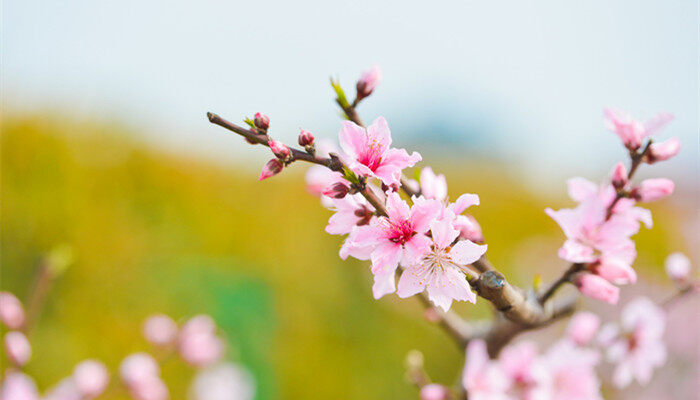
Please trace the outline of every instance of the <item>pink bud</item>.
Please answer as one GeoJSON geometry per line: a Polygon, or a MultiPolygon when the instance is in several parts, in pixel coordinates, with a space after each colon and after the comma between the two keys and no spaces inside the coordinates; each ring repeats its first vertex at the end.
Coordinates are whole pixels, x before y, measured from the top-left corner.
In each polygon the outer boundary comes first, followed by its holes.
{"type": "Polygon", "coordinates": [[[369,70],[364,72],[361,76],[356,85],[357,95],[358,99],[361,99],[370,95],[376,87],[380,82],[382,78],[382,73],[380,68],[377,64],[369,70]]]}
{"type": "Polygon", "coordinates": [[[604,109],[605,121],[607,128],[616,133],[626,147],[634,152],[641,146],[641,142],[645,132],[646,134],[644,125],[640,122],[633,119],[631,115],[619,110],[611,108],[604,109]]]}
{"type": "Polygon", "coordinates": [[[666,160],[678,154],[680,150],[680,140],[675,137],[660,143],[652,143],[649,148],[648,152],[646,155],[645,161],[651,164],[657,162],[666,160]]]}
{"type": "Polygon", "coordinates": [[[290,151],[288,147],[282,143],[271,139],[271,140],[268,141],[269,146],[271,150],[275,155],[277,157],[281,159],[287,159],[290,155],[290,151]]]}
{"type": "Polygon", "coordinates": [[[612,172],[611,181],[613,186],[617,189],[621,189],[627,184],[628,180],[628,176],[627,171],[623,163],[619,162],[614,168],[612,172]]]}
{"type": "Polygon", "coordinates": [[[159,376],[147,376],[137,383],[129,387],[129,391],[133,398],[137,400],[167,400],[169,397],[169,392],[167,387],[159,376]]]}
{"type": "Polygon", "coordinates": [[[341,181],[334,183],[323,190],[322,194],[328,197],[339,199],[343,198],[349,193],[349,188],[347,184],[341,181]]]}
{"type": "Polygon", "coordinates": [[[619,288],[618,288],[603,278],[594,274],[582,273],[575,279],[574,283],[581,293],[589,297],[607,302],[611,304],[616,304],[619,299],[619,288]]]}
{"type": "Polygon", "coordinates": [[[157,363],[153,357],[145,353],[144,352],[131,354],[125,358],[120,365],[119,370],[122,381],[129,387],[136,385],[140,382],[151,377],[156,377],[160,374],[160,369],[157,363]]]}
{"type": "Polygon", "coordinates": [[[282,171],[284,165],[279,159],[275,158],[267,162],[263,168],[259,177],[259,181],[266,179],[275,175],[282,171]]]}
{"type": "Polygon", "coordinates": [[[36,385],[32,378],[23,373],[14,371],[9,371],[0,385],[0,399],[5,400],[39,400],[40,398],[38,390],[36,385]]]}
{"type": "Polygon", "coordinates": [[[109,375],[104,364],[95,360],[87,360],[78,364],[73,371],[73,377],[78,390],[82,393],[85,398],[93,398],[98,396],[103,393],[106,388],[109,381],[109,375]]]}
{"type": "Polygon", "coordinates": [[[636,273],[629,263],[627,263],[616,257],[602,257],[598,262],[592,265],[592,271],[597,275],[612,283],[619,285],[635,283],[637,279],[636,273]]]}
{"type": "Polygon", "coordinates": [[[446,400],[450,398],[450,393],[448,389],[443,385],[431,383],[424,386],[420,389],[420,400],[446,400]]]}
{"type": "Polygon", "coordinates": [[[673,181],[665,178],[654,178],[652,179],[647,179],[641,182],[639,186],[635,187],[631,192],[631,196],[637,200],[643,202],[652,202],[663,198],[673,193],[674,187],[673,181]]]}
{"type": "Polygon", "coordinates": [[[587,345],[596,335],[600,326],[600,319],[597,315],[590,312],[579,312],[572,317],[567,327],[567,336],[575,343],[581,346],[587,345]]]}
{"type": "Polygon", "coordinates": [[[254,115],[254,123],[255,127],[263,131],[267,131],[268,127],[269,129],[270,120],[268,116],[259,112],[254,115]]]}
{"type": "Polygon", "coordinates": [[[299,145],[304,147],[311,146],[314,144],[314,136],[308,131],[301,129],[301,131],[298,137],[298,141],[299,145]]]}
{"type": "Polygon", "coordinates": [[[685,281],[689,278],[691,270],[691,263],[689,259],[683,253],[677,252],[668,256],[665,262],[665,267],[667,274],[672,280],[677,281],[685,281]]]}
{"type": "Polygon", "coordinates": [[[215,334],[216,327],[213,320],[208,315],[198,315],[189,320],[182,328],[178,347],[180,354],[185,361],[195,366],[204,366],[209,365],[217,361],[223,356],[224,350],[224,346],[223,341],[215,334]]]}
{"type": "Polygon", "coordinates": [[[21,328],[25,321],[25,314],[21,302],[10,292],[2,291],[4,292],[0,292],[0,319],[9,329],[17,329],[21,328]]]}
{"type": "Polygon", "coordinates": [[[161,314],[151,316],[145,321],[143,329],[143,334],[148,341],[154,345],[163,346],[173,343],[177,337],[178,331],[177,325],[170,317],[161,314]]]}
{"type": "Polygon", "coordinates": [[[25,365],[29,360],[31,356],[31,346],[28,340],[24,334],[18,331],[9,331],[4,338],[4,344],[7,356],[16,366],[21,367],[25,365]]]}

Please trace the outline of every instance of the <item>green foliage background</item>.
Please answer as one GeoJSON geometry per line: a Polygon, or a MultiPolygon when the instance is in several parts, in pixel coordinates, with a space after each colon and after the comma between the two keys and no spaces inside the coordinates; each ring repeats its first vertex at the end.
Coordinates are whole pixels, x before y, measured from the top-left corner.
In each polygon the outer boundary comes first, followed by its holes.
{"type": "MultiPolygon", "coordinates": [[[[415,398],[415,389],[404,383],[403,361],[408,350],[419,349],[425,354],[427,370],[437,381],[454,382],[464,357],[438,328],[423,320],[421,306],[412,299],[401,300],[392,295],[375,302],[371,295],[371,277],[366,263],[341,260],[336,256],[341,240],[322,232],[330,212],[319,208],[318,200],[304,192],[302,164],[260,184],[256,172],[161,152],[127,138],[134,133],[112,124],[70,120],[56,116],[4,116],[2,123],[2,287],[25,299],[41,258],[56,245],[68,244],[76,260],[54,284],[40,320],[31,336],[35,354],[27,369],[43,390],[69,374],[76,362],[89,357],[100,358],[114,371],[127,352],[149,350],[140,333],[141,322],[150,313],[163,312],[181,320],[197,313],[209,313],[217,320],[231,346],[228,357],[249,366],[258,380],[258,399],[415,398]]],[[[555,257],[563,235],[543,212],[544,206],[567,206],[564,183],[555,195],[534,196],[508,176],[503,165],[491,160],[426,159],[437,170],[447,174],[452,198],[466,191],[480,194],[482,205],[472,211],[484,228],[489,246],[489,258],[520,285],[531,284],[536,270],[549,280],[564,264],[555,257]]],[[[637,265],[646,279],[660,278],[662,260],[673,248],[669,234],[679,232],[685,210],[653,204],[656,224],[653,230],[644,230],[636,237],[640,254],[637,265]]],[[[164,374],[174,399],[184,398],[192,370],[171,358],[164,363],[164,374]]],[[[455,308],[470,319],[489,316],[488,307],[459,304],[455,308]]],[[[124,393],[114,389],[104,398],[124,398],[124,393]]],[[[231,148],[245,144],[232,136],[231,148]]]]}

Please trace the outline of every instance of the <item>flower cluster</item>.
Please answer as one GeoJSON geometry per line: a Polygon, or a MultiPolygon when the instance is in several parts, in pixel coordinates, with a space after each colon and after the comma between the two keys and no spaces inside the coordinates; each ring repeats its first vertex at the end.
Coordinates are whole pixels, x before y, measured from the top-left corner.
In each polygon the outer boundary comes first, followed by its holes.
{"type": "MultiPolygon", "coordinates": [[[[223,398],[238,400],[251,400],[254,395],[254,384],[251,375],[243,368],[233,363],[222,361],[225,348],[224,342],[216,332],[216,326],[212,318],[207,315],[198,315],[185,322],[180,329],[169,316],[158,314],[148,318],[144,325],[143,333],[147,341],[156,346],[161,357],[176,351],[186,363],[196,368],[196,373],[190,387],[191,397],[196,400],[219,400],[223,398]]],[[[26,328],[24,308],[19,300],[10,292],[0,292],[0,321],[11,330],[5,334],[4,341],[5,351],[12,366],[7,371],[0,385],[0,400],[89,400],[101,396],[109,387],[110,375],[106,365],[100,361],[91,359],[83,361],[76,365],[71,375],[61,380],[42,395],[32,377],[21,371],[31,357],[31,347],[28,338],[19,330],[26,328]]],[[[170,398],[170,393],[160,374],[160,368],[157,358],[145,352],[138,352],[129,355],[123,359],[119,367],[120,382],[134,400],[166,400],[170,398]]]]}
{"type": "Polygon", "coordinates": [[[567,239],[559,251],[560,258],[580,265],[580,272],[574,281],[579,290],[586,295],[615,304],[618,300],[619,290],[615,285],[634,283],[637,277],[632,265],[636,256],[635,243],[629,238],[638,232],[641,224],[651,228],[652,223],[651,212],[635,205],[639,202],[653,202],[671,194],[674,188],[673,182],[664,178],[647,179],[634,186],[629,180],[642,162],[651,163],[667,159],[679,152],[678,139],[670,139],[670,143],[656,145],[649,140],[643,150],[639,150],[643,139],[655,133],[673,117],[663,113],[644,124],[631,119],[628,115],[618,111],[606,110],[607,125],[617,133],[630,153],[631,165],[629,174],[623,163],[618,163],[613,169],[610,178],[599,186],[583,178],[573,178],[567,181],[569,196],[579,204],[576,208],[556,210],[546,209],[546,213],[559,224],[567,239]]]}

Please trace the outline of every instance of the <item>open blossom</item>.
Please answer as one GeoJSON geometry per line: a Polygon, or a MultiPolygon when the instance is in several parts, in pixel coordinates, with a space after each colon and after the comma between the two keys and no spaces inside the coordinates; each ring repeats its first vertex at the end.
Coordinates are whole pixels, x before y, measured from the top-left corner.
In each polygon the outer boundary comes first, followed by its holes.
{"type": "Polygon", "coordinates": [[[600,382],[595,373],[595,367],[598,363],[600,358],[599,353],[593,350],[575,346],[567,341],[560,341],[548,349],[547,353],[543,357],[544,365],[550,375],[548,382],[550,386],[542,390],[549,393],[549,397],[541,397],[555,400],[602,400],[600,389],[600,382]]]}
{"type": "Polygon", "coordinates": [[[160,346],[164,346],[174,342],[178,333],[178,328],[176,322],[166,315],[160,314],[149,316],[146,320],[143,327],[143,332],[146,339],[151,343],[160,346]]]}
{"type": "Polygon", "coordinates": [[[665,262],[665,269],[667,274],[672,280],[677,281],[684,281],[688,279],[690,275],[691,269],[691,263],[689,259],[683,253],[677,252],[668,256],[665,262]]]}
{"type": "Polygon", "coordinates": [[[230,363],[222,363],[200,370],[194,378],[190,388],[191,397],[195,400],[251,400],[254,398],[255,390],[253,378],[249,372],[236,364],[230,363]]]}
{"type": "Polygon", "coordinates": [[[223,356],[224,348],[223,341],[216,334],[216,326],[213,320],[207,315],[197,315],[188,320],[182,327],[179,339],[178,347],[180,354],[185,361],[196,366],[203,366],[212,364],[217,361],[223,356]]]}
{"type": "Polygon", "coordinates": [[[430,223],[438,214],[442,206],[438,201],[428,200],[415,204],[411,207],[395,192],[390,192],[387,197],[386,204],[387,216],[374,219],[368,225],[355,228],[348,238],[348,245],[347,254],[359,259],[372,259],[372,272],[375,277],[373,292],[376,299],[396,290],[395,286],[394,273],[400,261],[405,265],[411,265],[417,262],[430,251],[431,241],[425,234],[430,229],[430,223]]]}
{"type": "Polygon", "coordinates": [[[4,345],[7,356],[15,365],[22,366],[26,364],[31,357],[32,352],[31,350],[31,346],[26,336],[22,333],[18,331],[9,331],[4,338],[4,345]]]}
{"type": "Polygon", "coordinates": [[[426,167],[421,170],[420,177],[420,187],[421,193],[424,197],[429,199],[444,200],[447,198],[447,185],[445,176],[442,174],[436,175],[433,171],[431,167],[426,167]]]}
{"type": "Polygon", "coordinates": [[[25,316],[21,302],[11,292],[2,291],[0,294],[0,321],[11,329],[19,329],[24,324],[25,316]]]}
{"type": "Polygon", "coordinates": [[[476,302],[476,296],[471,290],[465,275],[460,266],[470,264],[479,259],[487,249],[487,245],[479,245],[467,240],[458,241],[453,247],[452,244],[459,235],[459,231],[453,228],[451,221],[447,220],[434,220],[430,225],[433,242],[431,250],[417,262],[407,266],[402,274],[398,284],[397,294],[403,298],[408,297],[426,290],[429,298],[436,306],[441,307],[444,311],[448,311],[453,300],[462,301],[476,302]]]}
{"type": "Polygon", "coordinates": [[[356,85],[357,95],[359,99],[369,96],[381,81],[382,77],[382,73],[379,65],[375,65],[369,70],[364,72],[361,76],[356,85]]]}
{"type": "Polygon", "coordinates": [[[600,327],[600,319],[596,314],[589,312],[577,312],[571,319],[567,327],[566,332],[567,337],[579,346],[583,346],[589,344],[595,337],[600,327]]]}
{"type": "Polygon", "coordinates": [[[653,178],[644,180],[637,187],[633,188],[630,195],[639,201],[644,202],[650,202],[658,200],[672,194],[674,190],[674,182],[665,178],[653,178]]]}
{"type": "Polygon", "coordinates": [[[344,153],[342,157],[349,169],[360,176],[369,177],[376,177],[389,186],[399,183],[402,170],[408,167],[412,167],[417,162],[421,160],[421,155],[415,152],[410,155],[403,149],[391,148],[392,138],[387,122],[383,117],[379,117],[366,129],[350,121],[344,121],[339,136],[340,146],[344,153]]]}
{"type": "Polygon", "coordinates": [[[333,208],[336,210],[335,214],[331,216],[325,229],[327,233],[340,235],[350,233],[355,226],[364,226],[369,224],[374,215],[374,209],[361,194],[355,195],[349,195],[339,199],[332,199],[333,208]]]}
{"type": "Polygon", "coordinates": [[[626,387],[635,379],[642,385],[647,384],[650,380],[654,369],[664,364],[666,360],[666,350],[663,340],[663,335],[665,327],[665,316],[664,311],[649,299],[641,296],[627,304],[623,310],[619,327],[609,323],[602,329],[598,339],[606,348],[606,360],[617,365],[613,377],[613,383],[620,388],[626,387]]]}
{"type": "Polygon", "coordinates": [[[98,396],[104,392],[109,382],[109,374],[104,364],[96,360],[85,360],[78,364],[74,369],[72,377],[75,383],[75,385],[82,395],[83,398],[93,398],[98,396]]]}
{"type": "Polygon", "coordinates": [[[511,389],[509,393],[519,399],[532,400],[549,399],[550,382],[551,378],[549,373],[538,352],[537,346],[533,342],[523,341],[506,347],[502,350],[498,360],[499,366],[504,373],[512,382],[511,389]]]}
{"type": "Polygon", "coordinates": [[[462,378],[462,383],[468,394],[470,400],[508,400],[513,398],[507,394],[511,386],[511,382],[507,375],[502,371],[497,362],[490,360],[487,351],[485,342],[480,339],[469,341],[466,352],[466,357],[465,366],[462,378]]]}
{"type": "Polygon", "coordinates": [[[666,113],[660,113],[643,123],[634,119],[631,115],[620,110],[609,108],[604,110],[604,114],[606,118],[605,122],[607,127],[618,135],[627,148],[633,150],[637,150],[641,145],[642,139],[655,134],[673,119],[673,115],[666,113]]]}
{"type": "Polygon", "coordinates": [[[14,371],[9,371],[0,385],[0,400],[39,400],[40,396],[36,384],[32,378],[22,372],[14,371]]]}

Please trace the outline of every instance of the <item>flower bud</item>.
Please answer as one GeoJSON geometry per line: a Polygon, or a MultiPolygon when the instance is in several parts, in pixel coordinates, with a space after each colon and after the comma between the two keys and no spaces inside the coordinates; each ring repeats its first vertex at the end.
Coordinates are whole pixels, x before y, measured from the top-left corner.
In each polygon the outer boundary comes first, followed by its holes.
{"type": "Polygon", "coordinates": [[[7,356],[16,366],[21,367],[25,365],[29,360],[31,356],[31,346],[28,340],[24,334],[18,331],[11,331],[6,334],[4,338],[4,344],[7,356]]]}
{"type": "Polygon", "coordinates": [[[358,100],[369,96],[380,82],[382,78],[381,68],[377,65],[376,65],[369,70],[364,72],[361,76],[356,85],[357,96],[358,100]]]}
{"type": "Polygon", "coordinates": [[[583,273],[578,275],[574,281],[575,285],[581,293],[589,297],[607,302],[611,304],[616,304],[619,299],[619,288],[618,288],[600,276],[588,273],[583,273]]]}
{"type": "Polygon", "coordinates": [[[174,342],[178,333],[178,328],[176,323],[169,317],[162,314],[157,314],[149,317],[144,323],[143,330],[144,337],[151,343],[158,346],[164,346],[174,342]]]}
{"type": "Polygon", "coordinates": [[[84,398],[93,398],[98,396],[103,393],[106,388],[109,381],[109,375],[104,364],[95,360],[86,360],[77,365],[73,372],[73,378],[78,389],[84,398]]]}
{"type": "Polygon", "coordinates": [[[566,329],[567,337],[577,344],[577,345],[584,346],[591,342],[598,332],[600,325],[600,319],[596,314],[589,312],[579,312],[572,317],[566,329]]]}
{"type": "Polygon", "coordinates": [[[179,353],[185,361],[194,366],[204,366],[209,365],[217,361],[223,356],[224,348],[223,342],[216,334],[216,326],[213,320],[208,315],[199,315],[190,319],[182,328],[178,346],[179,353]]]}
{"type": "Polygon", "coordinates": [[[448,400],[450,397],[450,392],[445,386],[438,384],[431,383],[424,386],[420,389],[420,400],[448,400]]]}
{"type": "Polygon", "coordinates": [[[21,302],[10,292],[2,291],[4,292],[0,292],[0,321],[11,329],[18,329],[25,323],[25,314],[21,302]]]}
{"type": "Polygon", "coordinates": [[[314,144],[314,136],[308,131],[301,129],[301,131],[298,137],[298,141],[299,145],[304,147],[313,146],[314,144]]]}
{"type": "Polygon", "coordinates": [[[612,172],[611,181],[612,185],[618,190],[623,188],[627,184],[628,180],[628,176],[627,171],[623,163],[619,162],[614,168],[612,172]]]}
{"type": "Polygon", "coordinates": [[[679,252],[672,254],[668,256],[665,262],[665,267],[667,275],[673,280],[677,282],[681,282],[686,281],[690,277],[691,267],[691,263],[689,259],[683,254],[679,252]]]}
{"type": "Polygon", "coordinates": [[[259,112],[254,115],[254,120],[253,120],[255,127],[263,131],[267,131],[268,127],[269,129],[270,120],[268,116],[259,112]]]}
{"type": "Polygon", "coordinates": [[[639,186],[633,188],[630,194],[635,200],[642,202],[652,202],[663,198],[673,193],[674,189],[674,182],[665,178],[654,178],[652,179],[647,179],[641,182],[639,186]]]}
{"type": "Polygon", "coordinates": [[[273,176],[277,174],[282,171],[284,165],[279,159],[275,158],[268,161],[264,166],[259,177],[259,180],[263,180],[273,176]]]}
{"type": "Polygon", "coordinates": [[[650,164],[657,162],[666,160],[678,154],[680,150],[680,140],[675,137],[660,143],[652,143],[645,157],[645,161],[650,164]]]}
{"type": "Polygon", "coordinates": [[[326,188],[322,193],[324,195],[332,198],[339,199],[343,198],[348,194],[349,190],[348,185],[343,182],[336,182],[326,188]]]}
{"type": "Polygon", "coordinates": [[[290,157],[290,151],[288,147],[282,143],[271,139],[267,142],[271,150],[275,155],[277,157],[283,160],[285,160],[290,157]]]}

